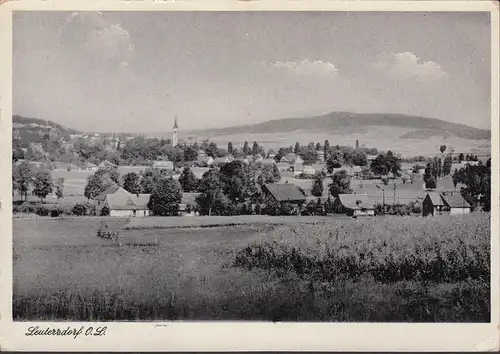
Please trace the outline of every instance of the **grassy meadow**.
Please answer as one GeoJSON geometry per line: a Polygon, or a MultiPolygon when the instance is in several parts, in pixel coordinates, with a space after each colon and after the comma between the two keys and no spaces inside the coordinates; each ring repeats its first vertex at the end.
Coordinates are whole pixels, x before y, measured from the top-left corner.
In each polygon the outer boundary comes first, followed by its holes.
{"type": "Polygon", "coordinates": [[[102,218],[72,218],[57,220],[14,220],[14,285],[13,311],[15,320],[221,320],[401,322],[490,322],[490,242],[489,213],[474,213],[466,216],[443,216],[432,218],[410,217],[384,217],[360,219],[338,219],[333,222],[314,224],[291,223],[286,225],[254,224],[212,227],[123,229],[127,219],[106,218],[111,228],[120,228],[120,242],[98,239],[96,233],[102,218]]]}

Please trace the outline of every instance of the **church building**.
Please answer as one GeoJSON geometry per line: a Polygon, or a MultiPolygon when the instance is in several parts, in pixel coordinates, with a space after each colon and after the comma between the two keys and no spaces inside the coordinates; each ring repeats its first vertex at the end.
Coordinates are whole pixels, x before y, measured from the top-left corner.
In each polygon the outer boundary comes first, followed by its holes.
{"type": "Polygon", "coordinates": [[[173,128],[173,132],[172,143],[173,147],[176,147],[178,144],[178,132],[177,134],[178,126],[177,121],[177,117],[176,115],[173,128]]]}

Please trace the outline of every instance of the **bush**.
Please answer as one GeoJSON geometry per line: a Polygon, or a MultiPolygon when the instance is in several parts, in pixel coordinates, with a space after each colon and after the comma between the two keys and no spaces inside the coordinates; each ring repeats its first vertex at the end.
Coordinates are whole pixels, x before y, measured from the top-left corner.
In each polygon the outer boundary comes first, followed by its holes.
{"type": "Polygon", "coordinates": [[[87,213],[87,205],[82,203],[78,203],[74,205],[72,209],[72,214],[78,216],[85,216],[87,213]]]}
{"type": "Polygon", "coordinates": [[[48,216],[50,214],[50,210],[47,208],[43,206],[40,206],[36,208],[35,213],[40,216],[48,216]]]}
{"type": "Polygon", "coordinates": [[[103,216],[109,216],[110,214],[110,210],[108,206],[106,204],[101,210],[100,215],[103,216]]]}
{"type": "Polygon", "coordinates": [[[35,213],[35,209],[33,205],[27,201],[21,204],[21,205],[17,207],[17,211],[21,213],[35,213]]]}
{"type": "Polygon", "coordinates": [[[50,216],[53,217],[58,217],[60,214],[60,210],[56,209],[52,209],[50,212],[50,216]]]}

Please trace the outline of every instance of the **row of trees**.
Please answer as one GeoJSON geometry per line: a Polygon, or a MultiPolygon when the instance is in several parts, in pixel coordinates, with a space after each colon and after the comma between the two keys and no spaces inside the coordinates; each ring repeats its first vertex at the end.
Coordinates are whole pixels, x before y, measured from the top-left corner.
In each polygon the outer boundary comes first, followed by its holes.
{"type": "Polygon", "coordinates": [[[483,210],[488,211],[490,210],[491,196],[491,157],[485,164],[481,161],[476,165],[467,164],[464,168],[456,169],[453,174],[452,177],[455,188],[460,183],[465,186],[461,188],[461,192],[471,205],[481,204],[483,206],[483,210]]]}
{"type": "Polygon", "coordinates": [[[427,188],[431,189],[435,189],[437,185],[437,180],[440,178],[445,177],[450,175],[453,162],[451,155],[447,154],[443,160],[439,157],[435,157],[428,162],[425,168],[423,178],[427,188]]]}
{"type": "Polygon", "coordinates": [[[21,199],[27,200],[29,193],[39,198],[42,203],[47,196],[55,191],[55,193],[58,199],[63,198],[64,178],[60,178],[56,181],[53,181],[50,171],[39,169],[35,169],[27,162],[25,161],[18,165],[14,164],[12,166],[12,193],[18,192],[21,196],[21,199]]]}

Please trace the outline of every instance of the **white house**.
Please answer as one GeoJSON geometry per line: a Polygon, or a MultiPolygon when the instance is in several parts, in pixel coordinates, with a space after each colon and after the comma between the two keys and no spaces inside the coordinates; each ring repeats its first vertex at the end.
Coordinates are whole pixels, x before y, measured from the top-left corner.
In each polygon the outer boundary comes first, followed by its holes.
{"type": "Polygon", "coordinates": [[[154,161],[153,166],[153,168],[158,169],[170,171],[173,171],[174,167],[173,162],[171,161],[165,160],[161,160],[159,161],[154,161]]]}
{"type": "Polygon", "coordinates": [[[307,166],[303,166],[303,168],[302,173],[308,176],[314,176],[316,172],[316,171],[312,166],[306,165],[307,166]]]}
{"type": "Polygon", "coordinates": [[[149,210],[147,206],[150,195],[148,194],[138,194],[140,195],[132,194],[118,186],[112,186],[96,198],[96,209],[100,215],[103,208],[106,207],[109,209],[109,216],[120,217],[142,217],[149,216],[149,210]]]}

